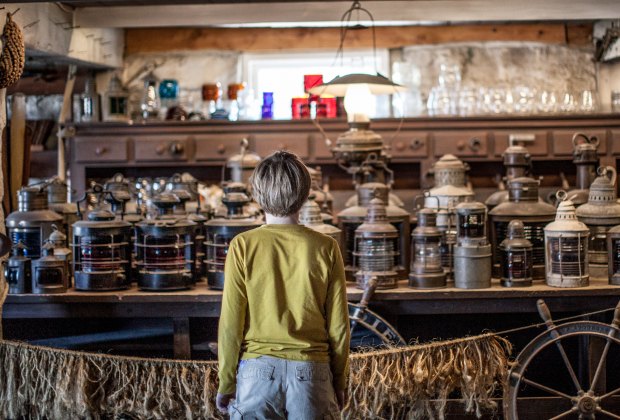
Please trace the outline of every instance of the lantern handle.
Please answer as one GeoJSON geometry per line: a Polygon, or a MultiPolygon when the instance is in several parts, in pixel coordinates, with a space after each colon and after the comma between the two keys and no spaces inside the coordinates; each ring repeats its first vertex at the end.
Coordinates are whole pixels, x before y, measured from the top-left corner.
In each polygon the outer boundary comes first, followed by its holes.
{"type": "Polygon", "coordinates": [[[591,144],[597,147],[599,146],[600,142],[599,138],[597,136],[593,136],[589,137],[585,134],[580,132],[578,132],[573,135],[572,140],[573,146],[576,147],[580,138],[585,140],[585,143],[591,144]]]}
{"type": "Polygon", "coordinates": [[[616,181],[617,173],[614,167],[610,166],[602,166],[597,169],[597,174],[600,176],[606,176],[610,179],[610,183],[615,186],[616,185],[616,181]]]}
{"type": "Polygon", "coordinates": [[[417,210],[421,208],[425,208],[425,206],[419,206],[419,204],[418,203],[420,199],[424,199],[429,198],[434,199],[437,203],[437,211],[439,210],[440,206],[440,202],[438,197],[436,196],[432,196],[430,195],[430,191],[426,190],[425,190],[422,195],[419,195],[415,196],[414,201],[414,209],[417,210]]]}
{"type": "Polygon", "coordinates": [[[566,200],[568,195],[566,191],[562,190],[558,190],[555,195],[559,203],[560,202],[566,200]]]}

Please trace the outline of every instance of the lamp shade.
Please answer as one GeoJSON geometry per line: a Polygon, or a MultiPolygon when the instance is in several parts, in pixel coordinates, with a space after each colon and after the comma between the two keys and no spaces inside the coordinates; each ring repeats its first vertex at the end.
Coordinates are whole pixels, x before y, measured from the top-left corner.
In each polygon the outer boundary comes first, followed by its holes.
{"type": "Polygon", "coordinates": [[[339,97],[344,97],[350,85],[359,84],[367,84],[372,95],[377,95],[392,94],[400,92],[404,92],[407,88],[395,83],[386,77],[378,73],[376,75],[355,73],[342,76],[338,76],[331,80],[330,82],[313,87],[308,92],[314,95],[331,95],[339,97]]]}

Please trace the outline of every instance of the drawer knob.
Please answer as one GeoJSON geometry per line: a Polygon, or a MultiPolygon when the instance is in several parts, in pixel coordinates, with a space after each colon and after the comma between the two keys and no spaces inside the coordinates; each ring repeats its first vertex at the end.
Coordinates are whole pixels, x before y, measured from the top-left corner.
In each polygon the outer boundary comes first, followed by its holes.
{"type": "Polygon", "coordinates": [[[103,146],[100,146],[95,149],[95,154],[98,156],[100,156],[106,153],[107,152],[107,148],[103,146]]]}
{"type": "Polygon", "coordinates": [[[166,149],[164,145],[158,145],[155,150],[155,151],[157,155],[163,155],[166,149]]]}
{"type": "Polygon", "coordinates": [[[217,147],[217,153],[222,155],[223,154],[226,152],[226,148],[224,144],[219,144],[217,147]]]}
{"type": "Polygon", "coordinates": [[[399,141],[395,143],[395,148],[397,151],[401,151],[405,150],[406,146],[404,142],[403,141],[399,141]]]}
{"type": "Polygon", "coordinates": [[[456,148],[458,149],[456,150],[463,151],[465,149],[466,145],[466,143],[465,142],[461,140],[462,141],[457,142],[456,148]]]}
{"type": "Polygon", "coordinates": [[[410,144],[410,148],[413,150],[417,150],[423,147],[424,146],[424,142],[420,139],[416,138],[412,140],[410,144]]]}
{"type": "Polygon", "coordinates": [[[179,155],[183,153],[184,151],[184,145],[178,142],[174,142],[170,145],[169,150],[172,155],[179,155]]]}
{"type": "Polygon", "coordinates": [[[479,138],[475,137],[473,138],[471,138],[469,142],[469,146],[470,150],[474,152],[478,152],[481,148],[482,146],[482,142],[479,138]]]}

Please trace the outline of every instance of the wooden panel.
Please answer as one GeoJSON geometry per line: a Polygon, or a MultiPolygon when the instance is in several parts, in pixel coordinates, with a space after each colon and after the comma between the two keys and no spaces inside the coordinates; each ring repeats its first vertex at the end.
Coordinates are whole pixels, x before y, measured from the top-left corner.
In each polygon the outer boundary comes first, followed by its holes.
{"type": "MultiPolygon", "coordinates": [[[[202,50],[206,49],[251,51],[266,50],[325,49],[338,49],[340,34],[340,28],[180,28],[145,28],[127,29],[125,42],[126,54],[149,52],[162,52],[176,50],[202,50]]],[[[377,48],[396,48],[408,45],[422,45],[454,42],[515,41],[538,42],[556,44],[564,44],[566,40],[565,25],[561,23],[546,23],[542,24],[473,24],[453,26],[395,26],[375,27],[377,48]]],[[[348,31],[346,41],[346,48],[365,48],[372,47],[372,31],[348,31]]]]}
{"type": "Polygon", "coordinates": [[[496,156],[501,156],[510,143],[524,146],[532,156],[545,156],[549,154],[548,139],[548,132],[545,130],[527,130],[523,131],[511,130],[509,131],[499,131],[494,133],[495,143],[494,151],[496,156]]]}
{"type": "Polygon", "coordinates": [[[240,151],[240,145],[243,138],[250,138],[250,135],[240,134],[214,134],[212,135],[205,135],[195,136],[194,145],[195,143],[195,159],[198,161],[209,160],[213,161],[218,160],[224,160],[240,151]]]}
{"type": "Polygon", "coordinates": [[[389,152],[391,155],[393,160],[416,157],[427,157],[429,148],[428,133],[426,132],[408,131],[410,132],[399,132],[394,139],[394,133],[382,134],[384,143],[391,148],[389,152]]]}
{"type": "MultiPolygon", "coordinates": [[[[313,134],[311,137],[313,147],[313,151],[312,155],[314,159],[321,160],[329,160],[333,162],[333,155],[330,149],[330,146],[327,145],[324,137],[320,134],[313,134]]],[[[332,148],[335,144],[338,137],[341,133],[331,132],[327,132],[328,139],[332,142],[332,148]]]]}
{"type": "Polygon", "coordinates": [[[77,162],[101,162],[126,161],[128,157],[128,139],[108,138],[97,137],[99,138],[75,138],[73,145],[75,149],[75,158],[77,162]]]}
{"type": "Polygon", "coordinates": [[[279,150],[287,150],[292,152],[303,158],[309,158],[309,134],[304,133],[279,134],[256,134],[255,137],[256,152],[262,157],[268,156],[272,153],[279,150]]]}
{"type": "Polygon", "coordinates": [[[183,161],[188,159],[188,142],[186,137],[180,136],[173,137],[165,136],[149,137],[145,138],[137,138],[134,140],[135,148],[135,160],[139,162],[142,161],[183,161]]]}
{"type": "Polygon", "coordinates": [[[620,154],[620,130],[611,130],[611,142],[612,152],[615,156],[616,155],[620,154]]]}
{"type": "Polygon", "coordinates": [[[599,154],[604,154],[607,150],[606,130],[600,129],[593,130],[585,129],[574,129],[572,130],[554,130],[552,134],[553,153],[556,155],[572,155],[574,148],[572,141],[572,139],[575,133],[579,132],[583,133],[589,137],[596,136],[600,142],[598,149],[599,154]]]}
{"type": "Polygon", "coordinates": [[[449,153],[458,156],[477,157],[475,156],[483,157],[487,155],[488,151],[487,131],[438,131],[433,133],[434,145],[434,153],[436,157],[449,153]]]}

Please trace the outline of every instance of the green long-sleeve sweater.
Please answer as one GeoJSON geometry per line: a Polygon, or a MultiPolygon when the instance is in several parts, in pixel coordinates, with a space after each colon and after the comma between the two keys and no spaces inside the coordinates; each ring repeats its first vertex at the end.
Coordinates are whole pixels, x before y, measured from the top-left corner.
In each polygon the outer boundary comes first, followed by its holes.
{"type": "Polygon", "coordinates": [[[293,360],[329,362],[334,376],[334,386],[336,390],[344,390],[347,376],[350,334],[346,296],[346,283],[342,258],[336,240],[301,225],[281,224],[269,224],[236,236],[230,244],[225,267],[225,282],[218,336],[219,374],[219,392],[226,394],[235,392],[236,385],[235,376],[239,359],[248,359],[265,355],[293,360]]]}

